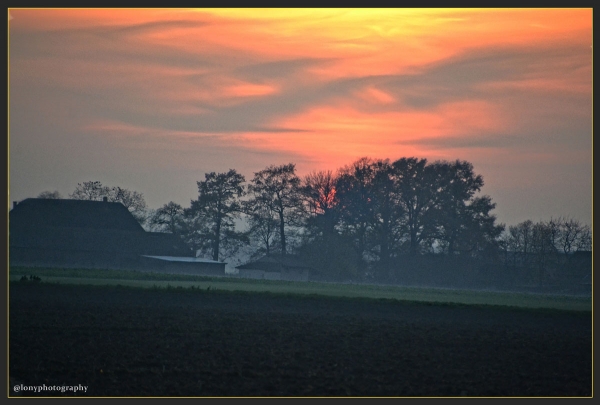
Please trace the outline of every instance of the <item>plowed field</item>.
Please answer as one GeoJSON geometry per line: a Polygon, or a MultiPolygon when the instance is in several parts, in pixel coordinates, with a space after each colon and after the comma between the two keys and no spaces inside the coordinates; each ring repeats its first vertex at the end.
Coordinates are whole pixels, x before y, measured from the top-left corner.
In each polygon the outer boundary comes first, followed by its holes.
{"type": "MultiPolygon", "coordinates": [[[[90,397],[129,396],[217,396],[221,397],[274,396],[391,396],[396,397],[419,396],[592,396],[592,325],[590,313],[513,309],[509,308],[414,304],[388,301],[205,291],[146,289],[12,282],[10,286],[9,315],[9,370],[12,387],[84,385],[88,391],[75,394],[90,397]]],[[[35,396],[68,396],[74,393],[20,391],[16,393],[11,390],[10,395],[35,396]]]]}

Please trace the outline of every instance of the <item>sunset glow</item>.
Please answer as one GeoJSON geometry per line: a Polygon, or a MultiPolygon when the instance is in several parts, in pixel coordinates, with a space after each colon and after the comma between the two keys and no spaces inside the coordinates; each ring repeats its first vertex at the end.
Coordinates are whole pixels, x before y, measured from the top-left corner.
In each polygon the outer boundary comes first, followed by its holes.
{"type": "Polygon", "coordinates": [[[186,206],[197,195],[196,182],[207,172],[235,168],[247,177],[271,164],[296,163],[298,174],[304,175],[315,170],[335,170],[363,156],[394,159],[410,156],[427,158],[470,161],[485,180],[484,192],[497,202],[499,221],[508,222],[568,215],[591,222],[592,122],[592,9],[111,9],[13,9],[9,9],[10,201],[33,197],[45,190],[59,190],[65,197],[81,181],[98,180],[142,192],[153,209],[172,200],[186,206]]]}

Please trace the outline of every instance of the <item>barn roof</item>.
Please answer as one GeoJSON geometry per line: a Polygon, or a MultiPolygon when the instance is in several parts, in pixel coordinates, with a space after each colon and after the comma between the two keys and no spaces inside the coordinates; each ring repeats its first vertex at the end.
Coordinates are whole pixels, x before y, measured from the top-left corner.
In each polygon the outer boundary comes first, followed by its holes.
{"type": "Polygon", "coordinates": [[[60,199],[43,199],[29,198],[19,202],[9,213],[9,226],[12,231],[12,225],[16,224],[20,229],[31,227],[85,228],[92,229],[118,230],[136,232],[144,232],[143,228],[123,204],[114,202],[60,199]]]}
{"type": "Polygon", "coordinates": [[[11,247],[20,248],[37,249],[47,251],[84,251],[92,253],[123,253],[145,255],[172,256],[193,256],[193,252],[175,235],[166,233],[146,232],[122,203],[57,199],[26,199],[11,210],[9,216],[9,242],[11,247]]]}
{"type": "Polygon", "coordinates": [[[200,263],[215,264],[224,265],[227,263],[208,259],[197,257],[181,257],[165,256],[143,255],[145,257],[170,262],[179,262],[200,263]]]}

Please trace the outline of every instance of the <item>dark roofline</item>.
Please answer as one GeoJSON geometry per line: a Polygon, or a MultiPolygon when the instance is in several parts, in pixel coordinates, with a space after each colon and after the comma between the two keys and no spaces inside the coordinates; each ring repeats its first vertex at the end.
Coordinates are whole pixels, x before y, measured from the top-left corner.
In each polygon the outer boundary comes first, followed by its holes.
{"type": "Polygon", "coordinates": [[[121,202],[111,202],[88,200],[64,199],[49,199],[27,198],[16,205],[9,213],[9,227],[15,225],[22,229],[26,228],[43,226],[48,227],[57,227],[109,229],[118,229],[131,231],[144,232],[143,228],[127,208],[121,202]]]}

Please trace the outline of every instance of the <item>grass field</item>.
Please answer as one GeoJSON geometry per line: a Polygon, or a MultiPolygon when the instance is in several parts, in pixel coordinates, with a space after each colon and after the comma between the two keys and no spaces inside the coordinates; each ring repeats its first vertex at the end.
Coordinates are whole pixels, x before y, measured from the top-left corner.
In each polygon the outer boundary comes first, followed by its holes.
{"type": "Polygon", "coordinates": [[[12,268],[9,274],[9,281],[18,281],[24,276],[34,275],[40,278],[42,282],[91,285],[118,285],[142,288],[171,288],[211,290],[303,295],[319,295],[337,297],[349,297],[369,299],[384,299],[442,304],[486,305],[577,311],[591,311],[593,300],[589,297],[583,297],[504,292],[424,288],[359,284],[341,284],[310,282],[296,282],[246,279],[231,277],[206,277],[119,270],[12,268]]]}

